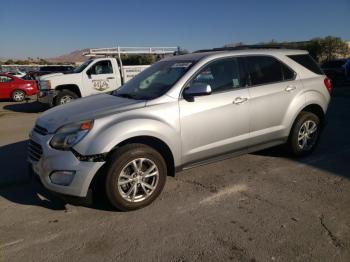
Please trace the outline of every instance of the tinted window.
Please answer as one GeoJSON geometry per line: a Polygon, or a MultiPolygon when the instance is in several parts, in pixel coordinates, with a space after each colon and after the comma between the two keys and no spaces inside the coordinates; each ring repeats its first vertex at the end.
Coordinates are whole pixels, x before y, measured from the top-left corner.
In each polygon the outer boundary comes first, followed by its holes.
{"type": "Polygon", "coordinates": [[[90,71],[92,75],[105,74],[109,74],[113,73],[112,65],[110,61],[108,60],[103,60],[105,61],[100,61],[93,65],[90,69],[90,71]]]}
{"type": "Polygon", "coordinates": [[[246,64],[246,68],[250,75],[251,85],[260,85],[270,83],[283,81],[283,76],[281,63],[276,59],[272,57],[266,56],[249,56],[245,58],[246,64]]]}
{"type": "Polygon", "coordinates": [[[218,92],[228,90],[230,90],[244,86],[241,80],[239,67],[237,58],[229,58],[231,59],[226,59],[214,62],[203,68],[195,77],[191,82],[190,85],[196,83],[205,83],[210,85],[212,89],[212,92],[218,92]]]}
{"type": "Polygon", "coordinates": [[[310,55],[306,54],[302,55],[293,55],[287,56],[304,67],[313,72],[317,74],[323,75],[324,73],[316,62],[310,55]]]}
{"type": "Polygon", "coordinates": [[[287,66],[285,64],[281,63],[282,71],[283,75],[283,79],[286,81],[290,80],[294,80],[295,78],[296,73],[291,69],[287,66]]]}

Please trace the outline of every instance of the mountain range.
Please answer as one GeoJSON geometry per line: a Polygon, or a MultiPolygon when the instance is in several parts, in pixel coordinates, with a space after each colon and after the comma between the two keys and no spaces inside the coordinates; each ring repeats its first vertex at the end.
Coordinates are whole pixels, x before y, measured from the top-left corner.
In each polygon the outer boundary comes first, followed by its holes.
{"type": "Polygon", "coordinates": [[[53,63],[63,63],[68,62],[66,63],[82,62],[88,59],[87,58],[87,57],[82,55],[90,49],[86,48],[86,49],[76,50],[70,53],[61,55],[56,57],[46,58],[44,59],[46,60],[53,63]]]}

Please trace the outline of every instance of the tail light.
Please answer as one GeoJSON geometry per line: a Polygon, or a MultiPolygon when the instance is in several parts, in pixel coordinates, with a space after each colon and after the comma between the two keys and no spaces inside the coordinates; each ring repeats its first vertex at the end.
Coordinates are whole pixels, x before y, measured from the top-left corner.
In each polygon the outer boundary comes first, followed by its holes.
{"type": "Polygon", "coordinates": [[[324,83],[326,88],[329,93],[331,93],[332,85],[331,86],[331,81],[328,77],[324,79],[324,83]]]}

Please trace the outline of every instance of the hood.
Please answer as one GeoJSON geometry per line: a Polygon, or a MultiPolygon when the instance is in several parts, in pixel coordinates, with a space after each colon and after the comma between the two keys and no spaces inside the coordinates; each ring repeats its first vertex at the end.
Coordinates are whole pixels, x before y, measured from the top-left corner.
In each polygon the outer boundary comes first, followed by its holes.
{"type": "Polygon", "coordinates": [[[49,133],[53,133],[60,127],[67,124],[79,121],[95,119],[108,115],[143,107],[146,105],[146,101],[128,99],[106,94],[101,94],[97,95],[93,95],[85,98],[81,98],[73,102],[55,107],[43,113],[37,120],[38,125],[47,129],[49,133]]]}
{"type": "Polygon", "coordinates": [[[47,74],[39,77],[41,78],[38,79],[43,80],[49,80],[53,78],[54,77],[58,76],[62,76],[64,74],[62,73],[50,73],[52,74],[47,74]]]}

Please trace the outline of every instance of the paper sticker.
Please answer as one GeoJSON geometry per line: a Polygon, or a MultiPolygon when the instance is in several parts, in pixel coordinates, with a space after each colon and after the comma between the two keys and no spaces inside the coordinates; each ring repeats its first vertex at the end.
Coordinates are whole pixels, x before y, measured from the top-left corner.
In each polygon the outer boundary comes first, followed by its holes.
{"type": "Polygon", "coordinates": [[[191,65],[193,64],[190,62],[186,62],[188,63],[174,63],[176,64],[172,65],[172,68],[187,68],[191,65]]]}

